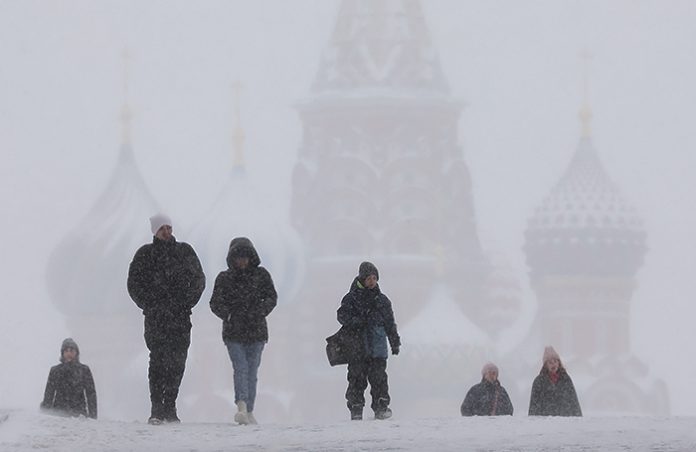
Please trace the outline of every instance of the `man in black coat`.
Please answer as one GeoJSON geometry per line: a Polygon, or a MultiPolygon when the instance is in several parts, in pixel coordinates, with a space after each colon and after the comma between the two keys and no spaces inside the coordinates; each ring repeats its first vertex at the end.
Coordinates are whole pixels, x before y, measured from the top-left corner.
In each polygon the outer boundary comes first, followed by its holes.
{"type": "Polygon", "coordinates": [[[130,265],[128,277],[128,291],[135,304],[142,309],[144,316],[145,343],[150,351],[148,376],[150,389],[151,409],[150,423],[179,422],[176,410],[176,401],[184,371],[190,340],[191,323],[190,318],[192,308],[197,304],[205,287],[205,278],[200,262],[192,247],[186,243],[178,242],[172,234],[172,223],[168,216],[159,214],[150,218],[153,242],[138,249],[130,265]]]}
{"type": "Polygon", "coordinates": [[[347,405],[351,413],[351,420],[361,420],[365,401],[364,392],[369,381],[371,387],[372,407],[376,419],[387,419],[393,414],[389,406],[388,379],[386,368],[388,354],[387,338],[393,355],[398,355],[401,344],[395,321],[391,303],[388,297],[380,291],[378,283],[379,273],[375,265],[369,262],[362,262],[359,268],[359,274],[353,281],[349,291],[343,298],[337,313],[337,318],[340,324],[349,328],[358,336],[361,350],[355,351],[356,358],[348,362],[348,387],[346,393],[347,405]]]}
{"type": "Polygon", "coordinates": [[[470,388],[461,406],[460,411],[462,416],[482,416],[513,415],[513,406],[507,393],[498,380],[498,369],[496,365],[492,363],[486,363],[482,370],[482,381],[470,388]]]}
{"type": "Polygon", "coordinates": [[[50,370],[45,390],[44,398],[40,405],[42,411],[47,413],[68,416],[83,416],[97,419],[97,403],[95,385],[90,368],[79,361],[79,348],[73,339],[67,338],[62,342],[60,364],[52,367],[50,370]]]}
{"type": "Polygon", "coordinates": [[[251,241],[245,237],[237,237],[232,240],[228,249],[227,261],[228,269],[219,273],[216,279],[209,307],[223,322],[222,337],[233,365],[235,398],[238,411],[235,415],[235,421],[241,424],[257,424],[253,413],[256,395],[257,375],[263,349],[268,339],[268,330],[266,318],[277,305],[277,294],[270,273],[260,265],[261,261],[251,241]]]}

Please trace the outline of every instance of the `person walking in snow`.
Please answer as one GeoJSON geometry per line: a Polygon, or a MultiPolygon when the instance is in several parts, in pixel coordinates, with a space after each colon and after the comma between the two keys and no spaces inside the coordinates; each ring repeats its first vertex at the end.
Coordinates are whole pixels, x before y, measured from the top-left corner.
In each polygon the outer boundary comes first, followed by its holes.
{"type": "Polygon", "coordinates": [[[238,410],[233,419],[240,424],[257,424],[254,413],[257,383],[257,376],[263,350],[269,338],[266,318],[277,305],[277,294],[270,273],[260,265],[261,261],[251,241],[245,237],[237,237],[232,240],[228,248],[227,261],[228,269],[219,273],[216,279],[210,305],[212,312],[222,320],[222,337],[232,363],[235,396],[235,400],[238,410]]]}
{"type": "Polygon", "coordinates": [[[165,422],[180,422],[177,415],[176,402],[184,372],[190,340],[191,321],[191,309],[198,303],[205,287],[205,276],[196,253],[189,244],[177,241],[172,234],[172,221],[168,216],[159,214],[150,218],[153,241],[138,249],[130,265],[127,284],[129,294],[137,306],[144,312],[144,338],[150,352],[148,373],[151,405],[151,414],[148,422],[156,425],[165,422]]]}
{"type": "Polygon", "coordinates": [[[52,367],[49,373],[44,394],[44,398],[40,405],[41,410],[46,413],[67,416],[83,416],[97,419],[97,399],[94,381],[90,368],[80,362],[80,354],[78,346],[72,338],[67,338],[62,342],[61,349],[60,364],[52,367]]]}
{"type": "Polygon", "coordinates": [[[572,380],[561,363],[560,357],[553,347],[547,346],[543,355],[543,365],[539,374],[533,382],[528,415],[533,416],[583,416],[572,380]]]}
{"type": "Polygon", "coordinates": [[[462,416],[482,416],[513,415],[513,407],[510,399],[505,389],[500,383],[498,379],[498,367],[494,364],[489,362],[482,367],[482,378],[481,382],[471,387],[467,393],[461,406],[460,411],[462,416]]]}
{"type": "Polygon", "coordinates": [[[362,346],[348,364],[348,387],[345,395],[352,420],[361,420],[365,402],[364,393],[369,381],[372,401],[371,406],[377,419],[387,419],[393,414],[389,406],[388,377],[386,371],[388,353],[387,339],[390,345],[392,354],[398,355],[401,343],[394,317],[391,301],[381,292],[378,284],[379,274],[375,265],[369,262],[362,262],[359,267],[358,276],[354,278],[349,291],[343,298],[337,312],[337,319],[340,324],[351,329],[357,335],[362,346]]]}

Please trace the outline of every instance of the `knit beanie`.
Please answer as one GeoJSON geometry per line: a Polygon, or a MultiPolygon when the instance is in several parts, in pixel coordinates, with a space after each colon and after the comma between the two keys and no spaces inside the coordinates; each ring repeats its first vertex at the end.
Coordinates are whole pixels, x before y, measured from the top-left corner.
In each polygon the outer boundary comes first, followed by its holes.
{"type": "Polygon", "coordinates": [[[487,362],[483,367],[481,372],[482,376],[485,376],[487,372],[492,371],[493,371],[497,374],[499,373],[498,368],[496,365],[491,362],[487,362]]]}
{"type": "Polygon", "coordinates": [[[160,228],[165,225],[172,226],[172,222],[170,217],[164,214],[157,214],[151,217],[150,216],[151,231],[154,236],[160,228]]]}
{"type": "Polygon", "coordinates": [[[544,364],[548,361],[552,359],[556,359],[560,362],[560,357],[559,355],[552,346],[547,346],[544,351],[543,358],[543,362],[544,364]]]}
{"type": "Polygon", "coordinates": [[[361,263],[359,267],[358,280],[362,283],[364,283],[366,279],[369,275],[375,275],[376,279],[379,280],[379,274],[377,269],[375,265],[370,262],[366,261],[361,263]]]}

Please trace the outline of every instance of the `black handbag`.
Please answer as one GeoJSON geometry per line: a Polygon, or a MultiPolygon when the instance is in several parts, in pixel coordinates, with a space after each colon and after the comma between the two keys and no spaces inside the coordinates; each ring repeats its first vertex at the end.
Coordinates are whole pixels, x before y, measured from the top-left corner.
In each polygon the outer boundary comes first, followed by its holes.
{"type": "Polygon", "coordinates": [[[331,366],[342,365],[347,364],[351,361],[361,358],[365,355],[364,344],[362,338],[361,330],[342,326],[336,333],[326,338],[326,351],[328,360],[331,366]]]}

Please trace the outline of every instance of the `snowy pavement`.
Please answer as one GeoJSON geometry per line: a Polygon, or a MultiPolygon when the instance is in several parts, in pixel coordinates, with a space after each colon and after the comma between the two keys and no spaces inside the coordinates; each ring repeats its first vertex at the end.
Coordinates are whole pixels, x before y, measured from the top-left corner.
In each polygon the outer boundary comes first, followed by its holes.
{"type": "Polygon", "coordinates": [[[0,424],[0,452],[34,451],[114,451],[259,451],[507,451],[696,451],[696,417],[531,418],[524,416],[489,418],[462,418],[456,417],[401,421],[397,418],[384,421],[366,420],[362,421],[299,425],[277,424],[247,426],[219,423],[184,423],[177,425],[150,426],[143,422],[58,418],[25,411],[11,411],[7,420],[0,424]]]}

